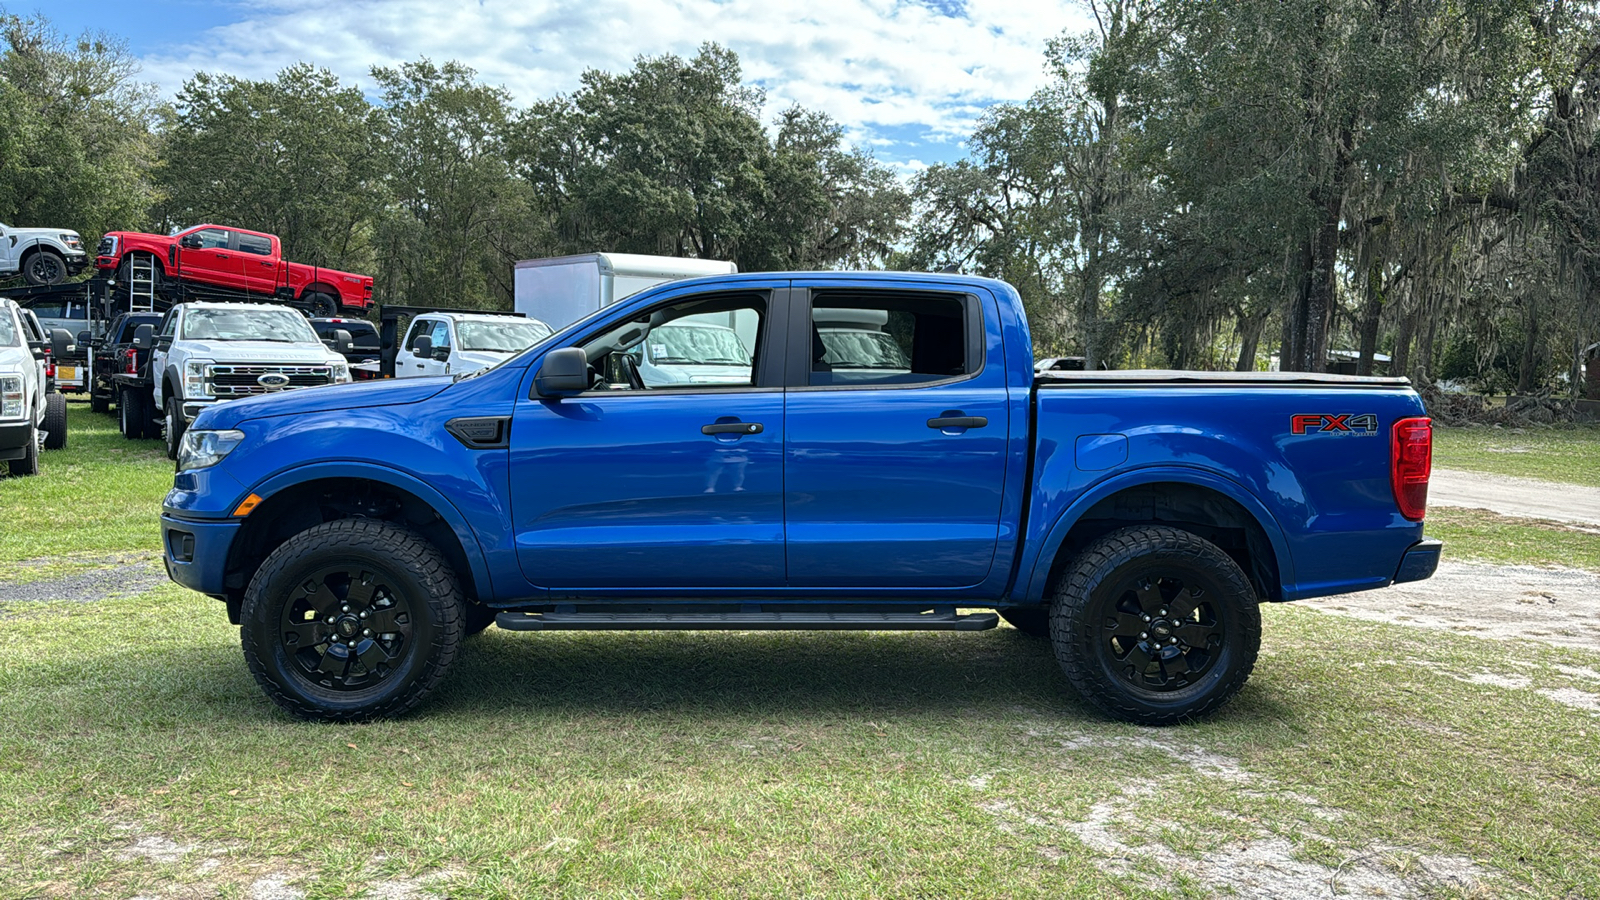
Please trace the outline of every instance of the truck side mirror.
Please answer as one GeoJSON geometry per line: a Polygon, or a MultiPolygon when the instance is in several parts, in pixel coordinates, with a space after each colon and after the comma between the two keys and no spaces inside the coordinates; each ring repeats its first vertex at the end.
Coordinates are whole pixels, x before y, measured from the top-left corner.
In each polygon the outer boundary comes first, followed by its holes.
{"type": "Polygon", "coordinates": [[[78,333],[76,337],[76,343],[81,346],[92,344],[92,336],[90,332],[86,330],[83,330],[78,333]]]}
{"type": "Polygon", "coordinates": [[[143,324],[136,327],[132,342],[132,346],[137,350],[148,351],[154,346],[154,327],[149,324],[143,324]]]}
{"type": "Polygon", "coordinates": [[[189,234],[180,239],[179,244],[185,249],[201,249],[202,242],[199,234],[189,234]]]}
{"type": "Polygon", "coordinates": [[[352,335],[346,330],[342,329],[335,329],[333,336],[333,351],[342,355],[347,356],[354,351],[352,335]]]}
{"type": "Polygon", "coordinates": [[[413,355],[419,358],[432,360],[433,356],[433,345],[430,337],[426,336],[421,336],[415,339],[412,349],[413,355]]]}
{"type": "Polygon", "coordinates": [[[58,360],[65,359],[76,350],[76,346],[70,333],[64,329],[52,329],[51,336],[51,349],[53,357],[58,360]]]}
{"type": "Polygon", "coordinates": [[[541,397],[554,399],[583,392],[591,388],[590,369],[586,353],[582,348],[569,347],[551,351],[545,356],[535,377],[535,389],[541,397]]]}

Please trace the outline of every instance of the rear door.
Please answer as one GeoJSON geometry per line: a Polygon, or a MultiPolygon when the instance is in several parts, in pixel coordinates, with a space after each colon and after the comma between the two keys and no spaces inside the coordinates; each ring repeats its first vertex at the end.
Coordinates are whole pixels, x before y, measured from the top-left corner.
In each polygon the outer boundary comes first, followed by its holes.
{"type": "Polygon", "coordinates": [[[272,251],[272,240],[269,236],[245,232],[236,232],[236,247],[245,285],[250,292],[263,295],[272,295],[278,286],[278,267],[272,251]]]}
{"type": "Polygon", "coordinates": [[[886,588],[970,587],[983,582],[994,565],[1007,465],[1008,395],[995,301],[992,296],[954,288],[885,289],[882,284],[828,281],[796,287],[790,335],[786,404],[785,505],[788,584],[793,587],[886,588]]]}

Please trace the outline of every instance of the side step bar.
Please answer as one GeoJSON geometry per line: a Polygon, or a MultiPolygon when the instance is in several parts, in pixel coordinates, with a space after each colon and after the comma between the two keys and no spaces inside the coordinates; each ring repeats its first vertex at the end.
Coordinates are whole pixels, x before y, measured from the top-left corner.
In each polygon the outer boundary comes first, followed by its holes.
{"type": "Polygon", "coordinates": [[[495,623],[499,628],[516,631],[599,630],[825,630],[978,631],[996,628],[999,616],[994,613],[957,614],[952,610],[940,610],[932,613],[902,612],[737,612],[715,613],[694,612],[626,613],[586,612],[533,612],[511,611],[497,614],[495,623]]]}

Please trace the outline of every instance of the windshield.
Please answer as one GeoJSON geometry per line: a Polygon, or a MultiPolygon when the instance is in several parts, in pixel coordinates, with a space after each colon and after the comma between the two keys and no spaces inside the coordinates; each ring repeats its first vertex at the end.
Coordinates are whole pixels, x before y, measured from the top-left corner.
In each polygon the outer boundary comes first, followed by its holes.
{"type": "Polygon", "coordinates": [[[720,325],[664,325],[651,331],[646,341],[652,363],[680,365],[728,365],[751,366],[751,355],[732,329],[720,325]]]}
{"type": "Polygon", "coordinates": [[[540,322],[531,320],[511,320],[505,321],[458,321],[456,327],[460,350],[516,353],[529,347],[551,334],[552,330],[540,322]]]}
{"type": "Polygon", "coordinates": [[[18,341],[17,329],[14,323],[14,318],[9,309],[0,307],[0,346],[8,347],[17,345],[18,341]]]}
{"type": "Polygon", "coordinates": [[[834,369],[896,369],[910,371],[910,364],[900,347],[888,333],[873,331],[819,330],[818,333],[826,350],[825,361],[834,369]]]}
{"type": "Polygon", "coordinates": [[[191,309],[184,314],[179,340],[234,341],[265,341],[291,343],[319,342],[314,332],[303,317],[291,311],[278,309],[191,309]]]}

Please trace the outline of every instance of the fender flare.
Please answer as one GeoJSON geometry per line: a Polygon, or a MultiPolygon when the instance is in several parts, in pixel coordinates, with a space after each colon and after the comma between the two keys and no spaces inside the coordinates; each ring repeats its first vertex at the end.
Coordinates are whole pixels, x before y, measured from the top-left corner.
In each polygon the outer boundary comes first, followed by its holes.
{"type": "Polygon", "coordinates": [[[379,482],[410,493],[429,505],[447,524],[455,534],[470,567],[481,598],[496,596],[483,550],[475,533],[460,510],[439,491],[404,471],[382,464],[344,460],[330,460],[296,467],[276,473],[250,487],[234,501],[239,503],[252,492],[265,500],[280,491],[306,482],[334,478],[358,478],[379,482]]]}
{"type": "Polygon", "coordinates": [[[1030,602],[1043,602],[1051,571],[1067,535],[1083,515],[1102,500],[1123,490],[1153,483],[1176,482],[1212,490],[1240,504],[1256,521],[1266,535],[1276,559],[1280,584],[1285,592],[1296,582],[1292,555],[1282,529],[1276,518],[1254,494],[1242,485],[1203,469],[1181,466],[1157,466],[1126,471],[1093,485],[1058,515],[1047,534],[1029,572],[1024,597],[1030,602]]]}

